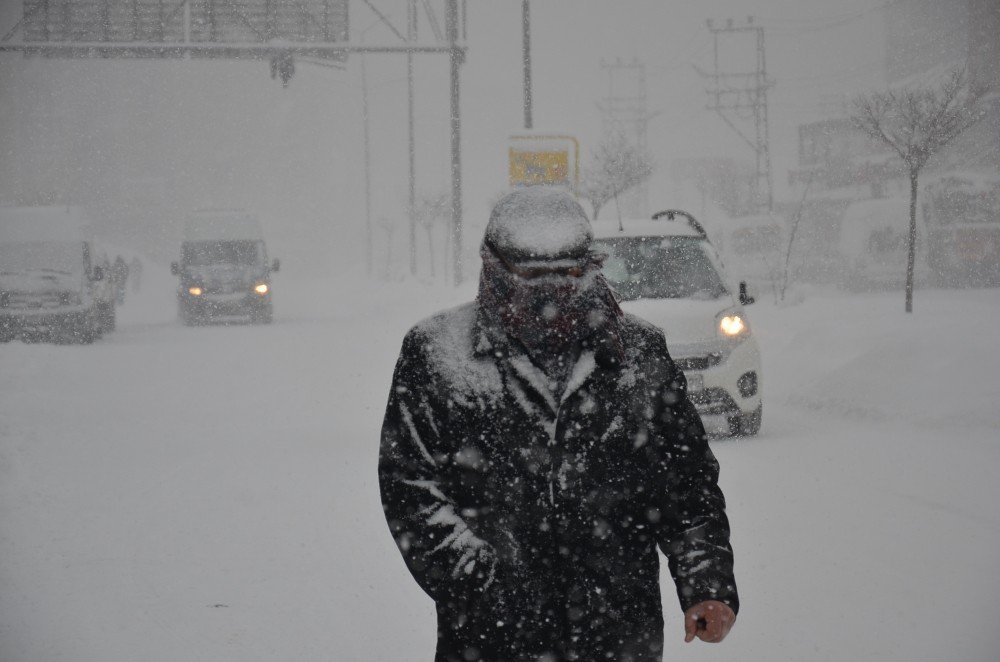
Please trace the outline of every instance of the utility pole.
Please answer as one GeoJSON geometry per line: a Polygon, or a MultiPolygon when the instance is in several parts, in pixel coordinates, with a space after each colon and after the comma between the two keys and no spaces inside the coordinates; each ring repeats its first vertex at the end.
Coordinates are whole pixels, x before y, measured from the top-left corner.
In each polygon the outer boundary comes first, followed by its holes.
{"type": "MultiPolygon", "coordinates": [[[[607,135],[619,131],[633,140],[636,148],[645,154],[648,150],[648,122],[655,114],[651,114],[648,109],[646,89],[646,64],[634,57],[629,63],[617,57],[612,63],[601,59],[600,67],[608,73],[608,93],[606,98],[598,104],[602,112],[603,131],[607,135]],[[621,78],[627,78],[625,82],[621,84],[621,78]]],[[[645,216],[648,212],[648,185],[644,182],[627,194],[626,211],[635,216],[645,216]]]]}
{"type": "Polygon", "coordinates": [[[739,24],[728,18],[720,28],[711,18],[705,24],[714,37],[714,72],[708,73],[698,70],[702,76],[712,80],[714,86],[707,90],[710,101],[706,108],[715,111],[751,148],[755,153],[757,205],[773,212],[773,182],[769,149],[769,129],[767,91],[775,83],[767,78],[764,27],[755,24],[753,17],[748,17],[745,23],[739,24]],[[739,34],[754,34],[756,45],[756,59],[754,71],[721,71],[719,59],[719,36],[739,34]],[[738,117],[741,111],[751,110],[754,124],[754,138],[749,138],[726,111],[730,111],[738,117]]]}
{"type": "MultiPolygon", "coordinates": [[[[415,197],[416,184],[415,159],[416,154],[414,128],[414,69],[413,52],[407,51],[408,98],[408,143],[409,177],[408,205],[407,209],[409,225],[409,259],[411,276],[415,276],[417,272],[415,197]]],[[[411,46],[417,42],[417,13],[416,0],[408,0],[407,33],[407,41],[411,46]]]]}
{"type": "Polygon", "coordinates": [[[369,100],[367,80],[366,55],[362,53],[360,66],[361,74],[364,158],[365,204],[366,232],[366,275],[370,278],[373,272],[373,234],[371,214],[371,168],[369,100]]]}
{"type": "Polygon", "coordinates": [[[523,93],[524,115],[524,128],[528,130],[533,129],[532,98],[531,60],[530,15],[529,0],[522,0],[522,46],[523,68],[523,93]]]}
{"type": "Polygon", "coordinates": [[[464,59],[464,49],[458,45],[459,21],[457,0],[446,0],[446,36],[450,51],[450,97],[451,125],[452,225],[452,238],[454,279],[457,286],[462,281],[462,188],[461,165],[461,126],[460,103],[460,66],[464,59]]]}

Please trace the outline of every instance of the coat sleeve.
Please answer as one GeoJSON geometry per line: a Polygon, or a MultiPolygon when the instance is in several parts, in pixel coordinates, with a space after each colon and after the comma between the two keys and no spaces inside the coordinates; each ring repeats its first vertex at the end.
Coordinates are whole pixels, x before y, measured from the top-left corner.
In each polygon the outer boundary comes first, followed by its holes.
{"type": "Polygon", "coordinates": [[[730,529],[725,510],[725,500],[718,483],[719,465],[709,446],[700,417],[687,395],[685,377],[669,357],[665,341],[660,334],[655,341],[655,352],[663,362],[665,376],[661,386],[653,447],[658,456],[652,464],[652,478],[659,545],[667,559],[681,605],[684,610],[704,600],[720,600],[738,612],[739,602],[733,570],[733,553],[730,543],[730,529]]]}
{"type": "Polygon", "coordinates": [[[497,556],[491,545],[476,534],[449,495],[449,487],[444,468],[450,457],[447,439],[442,438],[441,399],[434,397],[435,381],[429,370],[423,343],[418,333],[411,331],[406,338],[395,369],[381,436],[379,475],[383,509],[391,532],[408,568],[420,586],[437,602],[452,602],[473,599],[492,585],[497,556]]]}

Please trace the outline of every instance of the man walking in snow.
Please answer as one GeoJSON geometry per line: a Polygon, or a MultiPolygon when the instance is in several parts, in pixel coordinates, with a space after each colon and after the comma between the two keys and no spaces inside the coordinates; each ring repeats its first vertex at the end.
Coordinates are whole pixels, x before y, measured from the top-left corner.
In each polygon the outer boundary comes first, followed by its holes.
{"type": "Polygon", "coordinates": [[[601,256],[590,253],[592,232],[584,211],[570,195],[545,188],[526,188],[507,195],[493,209],[481,250],[483,263],[477,300],[422,321],[407,334],[397,363],[382,432],[379,472],[383,506],[390,529],[413,577],[436,602],[438,621],[437,661],[660,661],[663,627],[657,547],[667,556],[685,618],[686,640],[722,641],[735,619],[738,603],[724,499],[717,484],[718,470],[698,415],[686,396],[686,380],[670,358],[661,330],[620,310],[600,272],[601,256]]]}

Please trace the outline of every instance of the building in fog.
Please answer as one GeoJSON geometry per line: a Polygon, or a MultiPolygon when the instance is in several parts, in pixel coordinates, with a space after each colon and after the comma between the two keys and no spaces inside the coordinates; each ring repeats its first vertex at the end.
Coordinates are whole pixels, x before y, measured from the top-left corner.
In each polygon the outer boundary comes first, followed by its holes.
{"type": "Polygon", "coordinates": [[[935,78],[951,71],[964,68],[974,89],[983,94],[984,119],[960,137],[929,164],[929,171],[966,170],[1000,173],[1000,2],[996,0],[909,0],[890,4],[886,8],[886,65],[887,81],[890,86],[923,85],[932,84],[935,78]]]}
{"type": "MultiPolygon", "coordinates": [[[[963,68],[968,72],[971,85],[985,96],[982,102],[987,116],[950,146],[929,165],[929,170],[963,169],[1000,171],[1000,2],[996,0],[909,0],[888,4],[885,9],[885,66],[887,83],[891,87],[932,85],[941,76],[963,68]]],[[[855,128],[845,112],[838,116],[799,125],[798,166],[789,173],[790,183],[801,188],[807,181],[815,192],[849,188],[857,196],[882,198],[895,180],[906,175],[892,150],[855,128]]]]}
{"type": "Polygon", "coordinates": [[[878,198],[884,195],[887,182],[903,175],[902,167],[892,150],[856,127],[848,117],[838,117],[803,124],[798,127],[798,167],[789,172],[790,185],[808,185],[814,191],[830,191],[838,189],[851,189],[856,196],[878,198]]]}
{"type": "MultiPolygon", "coordinates": [[[[930,160],[921,178],[920,203],[924,222],[939,215],[949,227],[927,227],[930,258],[941,283],[993,283],[995,270],[984,269],[996,260],[982,246],[1000,245],[999,233],[973,226],[995,216],[995,193],[1000,172],[1000,0],[909,0],[885,5],[885,76],[889,88],[935,86],[953,71],[965,69],[974,90],[981,94],[982,119],[930,160]],[[942,200],[952,203],[946,210],[938,203],[942,200]]],[[[788,173],[791,185],[801,193],[801,200],[782,209],[790,217],[801,217],[800,250],[809,269],[800,276],[821,282],[847,282],[870,255],[858,255],[845,248],[848,219],[884,217],[884,209],[899,208],[904,218],[910,189],[905,165],[891,149],[854,126],[846,108],[839,115],[799,126],[798,165],[788,173]]]]}

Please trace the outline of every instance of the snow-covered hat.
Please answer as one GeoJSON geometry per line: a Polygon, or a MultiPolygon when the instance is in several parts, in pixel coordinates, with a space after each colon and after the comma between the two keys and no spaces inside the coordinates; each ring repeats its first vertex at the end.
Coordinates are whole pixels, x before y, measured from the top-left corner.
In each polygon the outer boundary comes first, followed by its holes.
{"type": "Polygon", "coordinates": [[[485,233],[484,244],[506,261],[521,267],[545,266],[556,267],[577,265],[587,258],[593,236],[591,225],[583,209],[573,196],[565,192],[545,186],[532,186],[518,189],[504,196],[493,208],[485,233]]]}

